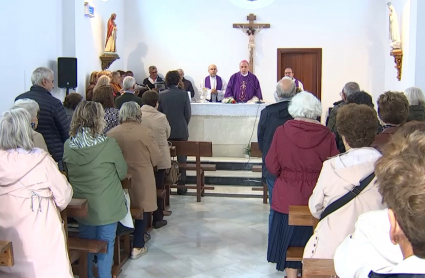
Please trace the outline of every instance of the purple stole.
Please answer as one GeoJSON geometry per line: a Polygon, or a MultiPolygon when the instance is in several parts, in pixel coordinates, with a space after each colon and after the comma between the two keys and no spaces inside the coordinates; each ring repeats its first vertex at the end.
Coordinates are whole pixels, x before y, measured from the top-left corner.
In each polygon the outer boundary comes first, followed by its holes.
{"type": "Polygon", "coordinates": [[[295,84],[297,89],[298,87],[299,89],[299,81],[298,80],[294,78],[295,84]]]}
{"type": "MultiPolygon", "coordinates": [[[[216,76],[216,82],[217,80],[216,89],[218,90],[222,90],[222,79],[218,76],[216,76]]],[[[207,76],[205,79],[205,87],[211,89],[210,78],[210,76],[207,76]]]]}

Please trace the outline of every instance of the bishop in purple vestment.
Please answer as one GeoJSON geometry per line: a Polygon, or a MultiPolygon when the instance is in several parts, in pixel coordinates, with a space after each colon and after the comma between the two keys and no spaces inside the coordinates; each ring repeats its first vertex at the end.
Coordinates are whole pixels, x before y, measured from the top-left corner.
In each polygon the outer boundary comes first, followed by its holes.
{"type": "Polygon", "coordinates": [[[262,96],[261,89],[259,82],[256,76],[248,71],[248,62],[244,60],[240,64],[240,72],[233,74],[230,79],[225,94],[224,98],[233,97],[237,103],[245,103],[249,101],[254,97],[256,97],[260,100],[262,100],[262,96]]]}

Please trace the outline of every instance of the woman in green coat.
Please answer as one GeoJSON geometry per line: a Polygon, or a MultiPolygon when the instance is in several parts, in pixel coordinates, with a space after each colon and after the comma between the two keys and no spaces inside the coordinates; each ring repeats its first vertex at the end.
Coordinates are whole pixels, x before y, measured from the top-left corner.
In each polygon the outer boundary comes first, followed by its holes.
{"type": "MultiPolygon", "coordinates": [[[[74,198],[88,199],[88,218],[77,218],[79,225],[79,234],[81,238],[103,240],[108,242],[107,254],[97,254],[99,278],[110,277],[113,260],[114,244],[116,234],[117,222],[123,219],[127,212],[127,207],[121,184],[127,173],[127,165],[124,159],[122,152],[115,139],[109,138],[102,134],[105,124],[103,107],[99,103],[88,101],[82,101],[77,107],[72,118],[70,130],[70,138],[64,143],[64,164],[68,173],[68,177],[74,191],[74,198]]],[[[88,260],[88,277],[93,277],[92,268],[93,255],[90,254],[88,260]]]]}

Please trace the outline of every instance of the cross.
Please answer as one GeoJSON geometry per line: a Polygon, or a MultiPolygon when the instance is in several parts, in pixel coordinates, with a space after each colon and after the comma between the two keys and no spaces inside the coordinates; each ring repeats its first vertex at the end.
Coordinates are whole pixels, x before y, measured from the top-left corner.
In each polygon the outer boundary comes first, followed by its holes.
{"type": "Polygon", "coordinates": [[[247,21],[248,19],[249,23],[237,23],[233,24],[233,28],[239,28],[245,33],[249,36],[249,41],[248,45],[249,53],[249,72],[253,72],[253,63],[255,44],[255,37],[256,33],[260,32],[262,28],[270,28],[270,24],[263,24],[253,23],[256,19],[256,15],[255,15],[251,13],[247,17],[247,21]]]}

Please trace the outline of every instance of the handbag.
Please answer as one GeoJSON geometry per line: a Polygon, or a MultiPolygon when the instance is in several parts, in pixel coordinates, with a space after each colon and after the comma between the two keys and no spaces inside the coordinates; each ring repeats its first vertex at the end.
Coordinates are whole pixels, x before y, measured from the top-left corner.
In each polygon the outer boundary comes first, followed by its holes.
{"type": "Polygon", "coordinates": [[[326,208],[322,213],[321,216],[320,221],[335,211],[339,209],[344,206],[359,195],[370,183],[374,178],[375,177],[375,173],[373,172],[368,176],[360,182],[360,185],[356,186],[349,192],[337,200],[332,203],[328,206],[326,208]]]}
{"type": "MultiPolygon", "coordinates": [[[[165,181],[164,184],[171,185],[176,183],[180,178],[179,166],[177,161],[173,158],[171,162],[171,167],[168,169],[166,169],[165,177],[165,181]]],[[[168,142],[169,146],[172,146],[171,142],[168,142]]]]}

